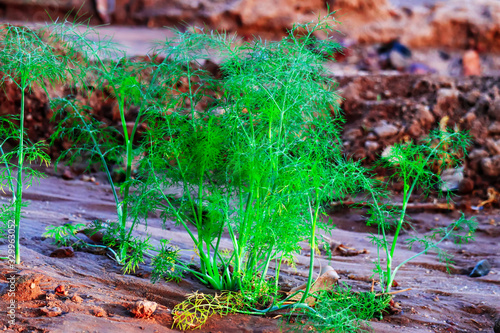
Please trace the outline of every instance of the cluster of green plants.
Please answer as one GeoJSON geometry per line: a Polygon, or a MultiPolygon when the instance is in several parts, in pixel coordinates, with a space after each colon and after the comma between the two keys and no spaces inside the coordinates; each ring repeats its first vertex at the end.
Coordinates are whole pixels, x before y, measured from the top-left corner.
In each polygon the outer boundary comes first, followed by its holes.
{"type": "Polygon", "coordinates": [[[419,252],[400,263],[392,262],[402,230],[408,222],[406,207],[414,191],[425,193],[440,187],[439,173],[433,167],[460,163],[469,140],[466,134],[459,132],[432,132],[427,141],[397,144],[382,161],[383,166],[393,170],[395,179],[404,181],[403,208],[396,210],[392,205],[387,183],[378,181],[369,169],[343,155],[340,135],[343,122],[335,81],[322,64],[342,48],[331,38],[336,22],[331,14],[312,22],[294,25],[283,39],[271,42],[259,40],[245,42],[231,35],[189,29],[157,45],[147,60],[129,59],[110,39],[102,39],[90,28],[65,22],[37,30],[4,25],[0,33],[0,59],[2,84],[15,84],[21,91],[20,116],[1,117],[0,138],[1,169],[0,184],[12,193],[13,202],[2,206],[2,221],[15,220],[16,264],[20,262],[19,237],[23,188],[44,175],[29,166],[36,161],[50,163],[45,143],[28,141],[24,127],[24,97],[35,85],[42,87],[49,99],[57,126],[51,141],[66,140],[73,146],[62,152],[55,164],[83,158],[100,166],[105,173],[116,203],[116,220],[90,225],[67,225],[48,228],[45,236],[54,238],[61,245],[96,246],[110,250],[125,273],[133,271],[150,256],[153,283],[164,279],[177,281],[188,273],[213,289],[226,292],[215,296],[194,294],[178,306],[175,324],[182,329],[197,328],[213,313],[227,314],[237,312],[260,315],[286,308],[302,319],[295,322],[322,331],[356,331],[363,321],[381,313],[386,306],[396,273],[408,261],[434,250],[446,261],[450,258],[439,246],[445,239],[464,244],[472,239],[476,222],[463,217],[447,227],[433,230],[431,234],[410,239],[408,245],[419,246],[419,252]],[[370,237],[379,249],[375,272],[379,278],[383,294],[353,292],[346,286],[313,293],[315,255],[319,245],[320,231],[330,232],[333,226],[324,219],[326,203],[361,195],[370,206],[368,223],[378,225],[378,234],[370,237]],[[181,260],[181,249],[171,245],[168,239],[162,240],[159,248],[154,248],[147,238],[136,237],[132,231],[154,213],[159,214],[165,223],[174,220],[186,230],[192,242],[195,263],[181,260]],[[302,241],[310,244],[310,263],[306,288],[286,297],[281,293],[279,283],[282,264],[293,263],[302,241]],[[116,100],[114,115],[120,126],[115,127],[98,118],[91,102],[92,96],[116,100]],[[86,244],[74,237],[77,232],[104,233],[103,245],[86,244]],[[218,79],[203,66],[212,56],[220,60],[221,75],[218,79]],[[50,86],[65,83],[67,95],[57,95],[50,86]],[[123,166],[121,181],[113,177],[113,165],[123,166]],[[7,143],[16,145],[6,153],[2,147],[7,143]],[[222,246],[224,238],[230,240],[231,248],[222,246]],[[316,300],[314,307],[307,301],[312,295],[316,300]],[[172,188],[181,195],[172,195],[172,188]]]}

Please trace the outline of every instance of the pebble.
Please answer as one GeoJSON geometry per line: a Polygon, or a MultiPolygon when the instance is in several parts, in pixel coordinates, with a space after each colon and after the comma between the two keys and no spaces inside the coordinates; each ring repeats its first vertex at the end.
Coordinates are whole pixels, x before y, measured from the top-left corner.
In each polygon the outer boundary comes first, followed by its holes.
{"type": "Polygon", "coordinates": [[[50,257],[63,258],[73,257],[74,255],[74,251],[72,247],[71,246],[69,247],[62,247],[55,250],[50,254],[50,257]]]}
{"type": "Polygon", "coordinates": [[[440,188],[442,192],[453,191],[458,190],[461,182],[464,178],[464,173],[463,175],[464,168],[462,167],[458,167],[460,168],[452,168],[444,170],[441,175],[441,179],[442,183],[440,188]]]}
{"type": "Polygon", "coordinates": [[[61,295],[65,296],[69,293],[68,292],[65,287],[64,285],[58,285],[55,289],[54,291],[56,295],[61,295]]]}
{"type": "Polygon", "coordinates": [[[488,132],[491,134],[500,134],[500,123],[499,121],[495,121],[495,122],[491,124],[488,128],[488,132]]]}
{"type": "Polygon", "coordinates": [[[382,121],[381,124],[374,128],[373,130],[378,137],[383,138],[389,137],[394,135],[398,133],[398,128],[395,126],[386,122],[387,121],[382,121]]]}
{"type": "Polygon", "coordinates": [[[417,108],[417,118],[423,126],[426,126],[434,123],[435,122],[435,118],[432,114],[428,106],[420,104],[417,108]]]}
{"type": "Polygon", "coordinates": [[[346,131],[343,136],[345,140],[354,141],[361,136],[362,136],[362,132],[361,129],[357,128],[353,128],[346,131]]]}
{"type": "Polygon", "coordinates": [[[379,147],[379,143],[375,141],[366,141],[365,144],[365,148],[370,151],[376,151],[379,147]]]}
{"type": "Polygon", "coordinates": [[[481,160],[481,166],[483,173],[487,176],[492,177],[496,177],[500,176],[500,155],[496,155],[496,156],[489,158],[491,157],[486,157],[481,160]]]}
{"type": "Polygon", "coordinates": [[[61,177],[65,180],[73,180],[75,177],[75,175],[73,174],[69,168],[66,168],[61,177]]]}
{"type": "Polygon", "coordinates": [[[146,300],[140,300],[135,303],[130,311],[136,318],[149,318],[156,310],[158,304],[154,302],[146,300]]]}
{"type": "Polygon", "coordinates": [[[82,299],[79,295],[75,294],[74,294],[71,299],[73,302],[78,303],[78,304],[83,302],[83,297],[82,299]]]}
{"type": "Polygon", "coordinates": [[[92,311],[93,315],[97,317],[104,317],[106,316],[106,312],[103,308],[96,306],[95,306],[92,311]]]}
{"type": "Polygon", "coordinates": [[[81,232],[78,233],[74,236],[79,239],[85,243],[93,245],[95,245],[95,242],[90,238],[88,236],[81,232]]]}
{"type": "Polygon", "coordinates": [[[41,313],[46,316],[49,317],[54,317],[58,316],[62,314],[62,312],[61,308],[57,307],[49,307],[45,306],[45,307],[40,308],[41,313]]]}
{"type": "Polygon", "coordinates": [[[489,155],[489,154],[486,150],[482,149],[473,149],[469,154],[468,156],[470,160],[477,158],[481,158],[490,156],[489,155]]]}
{"type": "Polygon", "coordinates": [[[471,277],[479,277],[487,275],[490,272],[491,268],[491,264],[486,260],[482,260],[478,262],[469,275],[471,277]]]}

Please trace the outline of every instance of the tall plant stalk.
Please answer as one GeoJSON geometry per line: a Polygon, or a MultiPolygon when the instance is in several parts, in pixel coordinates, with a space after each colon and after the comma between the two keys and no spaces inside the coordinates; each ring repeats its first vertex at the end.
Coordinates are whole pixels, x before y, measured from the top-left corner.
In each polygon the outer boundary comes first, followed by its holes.
{"type": "Polygon", "coordinates": [[[2,136],[1,140],[4,142],[10,139],[18,142],[18,146],[13,151],[2,153],[1,157],[7,170],[7,178],[12,191],[14,207],[15,263],[19,264],[21,259],[20,244],[21,219],[23,186],[32,184],[33,179],[39,178],[42,174],[26,165],[26,162],[42,161],[48,164],[50,160],[44,150],[44,144],[40,142],[33,144],[27,138],[25,132],[25,105],[26,91],[36,86],[41,87],[48,96],[47,86],[63,79],[71,59],[59,54],[53,45],[48,42],[51,36],[47,30],[41,29],[37,30],[23,27],[16,27],[8,24],[0,27],[0,69],[2,76],[1,80],[2,84],[14,84],[19,89],[21,96],[20,111],[18,119],[19,125],[15,126],[5,118],[1,122],[9,122],[11,125],[1,131],[2,136]],[[15,179],[11,170],[14,166],[18,170],[15,179]],[[11,164],[11,159],[17,156],[17,164],[11,164]]]}
{"type": "Polygon", "coordinates": [[[425,194],[435,188],[442,188],[443,184],[438,176],[445,165],[455,166],[460,164],[460,159],[465,153],[470,139],[466,133],[458,132],[445,132],[437,130],[433,132],[419,144],[412,142],[398,144],[393,147],[388,155],[383,158],[381,163],[385,167],[394,171],[394,178],[403,182],[403,200],[401,209],[396,210],[382,201],[387,201],[387,190],[375,181],[365,178],[363,184],[372,202],[369,223],[378,224],[379,236],[371,236],[372,242],[377,245],[379,252],[376,271],[380,277],[381,285],[384,292],[390,292],[399,269],[410,261],[422,255],[433,251],[437,252],[439,258],[448,264],[452,262],[450,255],[438,246],[444,241],[450,239],[459,245],[473,240],[476,227],[475,219],[468,219],[463,216],[448,226],[433,229],[430,235],[410,237],[407,242],[410,249],[417,243],[422,249],[412,256],[396,264],[394,260],[403,228],[407,221],[407,206],[412,195],[418,188],[425,194]],[[385,268],[382,268],[380,249],[385,253],[386,262],[385,268]],[[391,241],[388,233],[394,229],[394,234],[391,241]]]}

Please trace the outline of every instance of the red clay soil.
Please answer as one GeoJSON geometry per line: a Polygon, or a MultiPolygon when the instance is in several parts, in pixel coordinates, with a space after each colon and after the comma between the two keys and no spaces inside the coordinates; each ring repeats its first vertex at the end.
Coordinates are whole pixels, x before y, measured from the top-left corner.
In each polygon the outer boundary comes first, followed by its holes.
{"type": "MultiPolygon", "coordinates": [[[[196,291],[208,293],[212,292],[189,275],[179,283],[169,282],[149,283],[151,268],[143,264],[135,274],[123,275],[115,262],[103,254],[76,251],[72,258],[54,258],[49,256],[57,247],[41,236],[47,226],[69,223],[87,223],[95,219],[106,220],[115,218],[112,196],[103,176],[97,175],[98,184],[77,179],[66,181],[49,170],[49,177],[26,190],[24,198],[31,203],[25,211],[21,229],[22,261],[18,275],[18,307],[16,311],[16,326],[8,327],[6,313],[8,298],[5,294],[0,300],[0,329],[15,332],[173,332],[171,309],[185,298],[186,294],[196,291]],[[135,319],[130,313],[130,308],[137,300],[149,300],[159,303],[158,308],[150,319],[135,319]],[[46,313],[55,307],[60,308],[61,314],[50,318],[46,313]],[[66,294],[55,295],[53,290],[62,285],[66,294]]],[[[450,274],[446,272],[446,266],[431,255],[424,255],[402,268],[396,278],[398,285],[394,290],[412,289],[394,296],[401,308],[401,313],[385,316],[382,321],[374,320],[370,323],[376,332],[465,332],[492,331],[494,319],[500,315],[500,258],[498,241],[500,234],[500,210],[490,209],[476,213],[479,224],[476,241],[459,249],[446,242],[444,247],[456,257],[450,274]],[[484,277],[472,278],[463,273],[482,259],[487,259],[492,265],[492,271],[484,277]]],[[[345,256],[337,250],[330,262],[324,254],[316,262],[316,272],[329,263],[339,274],[342,281],[357,290],[370,290],[376,250],[367,238],[370,232],[377,232],[374,228],[366,226],[362,211],[344,210],[332,211],[331,218],[337,227],[329,238],[332,248],[340,244],[366,252],[353,256],[345,256]]],[[[279,319],[240,315],[232,315],[225,317],[213,316],[200,332],[279,332],[282,324],[279,319]]],[[[152,218],[146,231],[142,225],[135,233],[139,236],[150,235],[153,245],[158,245],[160,239],[166,238],[187,251],[183,256],[189,261],[192,246],[186,231],[169,220],[163,228],[160,219],[152,218]]],[[[443,226],[459,216],[459,211],[440,212],[428,210],[411,212],[414,229],[406,232],[404,238],[416,232],[427,233],[432,227],[443,226]]],[[[289,287],[297,286],[306,280],[309,260],[306,249],[297,258],[297,270],[286,267],[283,285],[289,287]]],[[[400,244],[395,260],[400,261],[412,255],[417,249],[409,250],[400,244]]],[[[0,289],[7,289],[7,266],[1,264],[0,289]]],[[[224,239],[222,246],[230,248],[229,239],[224,239]]],[[[0,252],[5,253],[7,246],[4,242],[0,247],[0,252]]],[[[9,198],[7,194],[0,200],[4,202],[9,198]]]]}

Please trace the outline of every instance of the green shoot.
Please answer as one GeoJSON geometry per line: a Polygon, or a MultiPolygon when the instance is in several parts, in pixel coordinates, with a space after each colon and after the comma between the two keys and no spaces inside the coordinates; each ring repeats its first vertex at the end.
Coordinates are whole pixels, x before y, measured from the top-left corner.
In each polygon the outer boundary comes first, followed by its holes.
{"type": "Polygon", "coordinates": [[[0,67],[2,84],[13,84],[19,89],[21,96],[19,117],[11,119],[1,118],[2,125],[9,124],[0,130],[0,147],[8,140],[16,140],[18,145],[10,153],[0,149],[1,164],[6,166],[0,180],[7,180],[8,186],[12,193],[14,206],[15,250],[15,263],[20,264],[20,246],[19,242],[23,187],[31,185],[32,181],[42,176],[41,172],[31,169],[26,163],[40,162],[46,164],[50,163],[50,159],[44,151],[45,147],[42,142],[32,143],[27,139],[24,126],[25,116],[25,94],[36,85],[44,89],[48,96],[47,85],[63,81],[69,59],[58,52],[55,47],[45,41],[46,33],[43,29],[37,30],[29,28],[12,26],[7,24],[0,27],[0,67]],[[12,164],[12,158],[17,158],[16,162],[12,164]]]}
{"type": "Polygon", "coordinates": [[[372,242],[379,247],[379,255],[376,272],[379,274],[382,288],[386,292],[390,292],[397,272],[403,265],[419,256],[427,253],[433,250],[438,252],[439,257],[448,263],[451,262],[447,253],[438,246],[447,239],[453,240],[458,245],[466,243],[474,239],[473,238],[477,223],[472,219],[468,219],[463,216],[449,226],[442,228],[435,228],[430,236],[416,237],[407,240],[410,248],[418,243],[422,249],[411,257],[396,264],[394,259],[399,237],[404,225],[409,223],[406,214],[407,206],[412,195],[418,188],[424,195],[432,190],[442,188],[442,182],[438,175],[444,166],[449,165],[456,166],[460,164],[460,158],[465,155],[467,147],[470,141],[468,135],[460,132],[451,132],[433,131],[428,138],[418,145],[412,141],[395,145],[387,156],[382,158],[382,165],[394,171],[394,178],[403,181],[403,205],[399,211],[381,202],[387,198],[387,191],[382,188],[380,184],[367,178],[364,185],[373,203],[369,212],[370,216],[368,223],[378,224],[379,235],[371,237],[372,242]],[[380,252],[385,255],[386,263],[384,268],[381,260],[383,256],[380,252]],[[395,231],[391,241],[389,236],[389,230],[395,231]]]}

